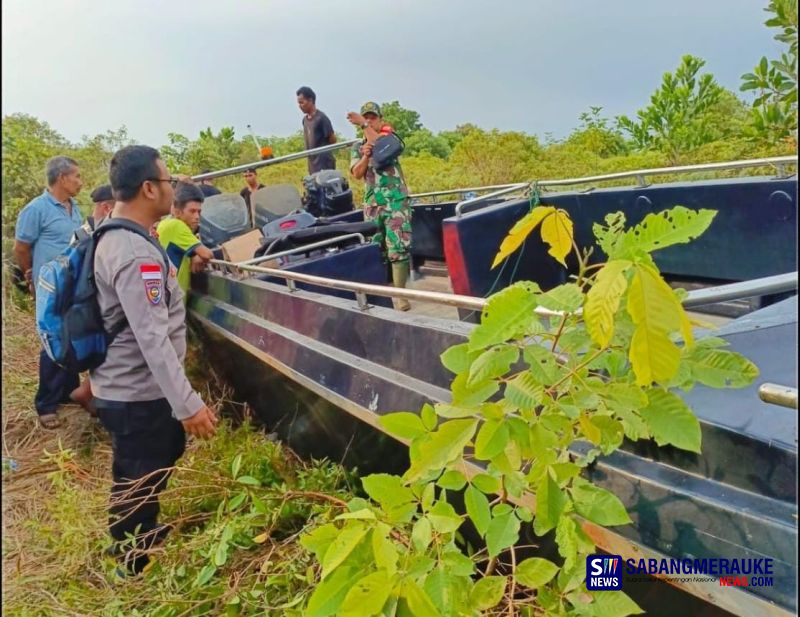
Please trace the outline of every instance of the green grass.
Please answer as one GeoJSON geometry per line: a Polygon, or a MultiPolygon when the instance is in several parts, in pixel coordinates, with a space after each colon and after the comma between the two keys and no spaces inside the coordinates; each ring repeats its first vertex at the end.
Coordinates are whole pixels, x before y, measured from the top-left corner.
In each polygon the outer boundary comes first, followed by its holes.
{"type": "MultiPolygon", "coordinates": [[[[103,428],[75,405],[61,408],[65,426],[51,433],[38,428],[32,403],[37,381],[38,346],[29,305],[7,287],[4,305],[3,387],[3,615],[23,617],[52,615],[161,616],[220,614],[253,615],[284,615],[296,613],[317,580],[311,557],[296,543],[300,532],[337,514],[342,502],[352,498],[351,478],[342,467],[323,461],[305,462],[247,421],[235,427],[231,419],[224,420],[216,437],[206,442],[191,440],[162,499],[161,521],[177,525],[165,544],[154,553],[154,563],[142,577],[120,580],[114,576],[115,562],[103,554],[110,541],[106,529],[106,508],[110,486],[110,442],[103,428]],[[9,460],[16,461],[16,470],[11,470],[9,460]]],[[[223,403],[228,417],[239,407],[225,388],[195,362],[190,371],[196,388],[223,403]]],[[[195,349],[189,359],[201,357],[195,349]]]]}

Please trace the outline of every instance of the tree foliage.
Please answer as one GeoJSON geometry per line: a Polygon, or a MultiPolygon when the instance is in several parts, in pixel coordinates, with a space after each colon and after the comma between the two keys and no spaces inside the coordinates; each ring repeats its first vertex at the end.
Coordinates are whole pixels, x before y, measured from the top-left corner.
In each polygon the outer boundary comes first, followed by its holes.
{"type": "Polygon", "coordinates": [[[638,148],[654,148],[664,152],[672,163],[678,163],[685,152],[714,140],[714,136],[708,126],[708,112],[720,99],[722,89],[710,73],[700,75],[699,71],[705,64],[705,60],[689,55],[685,55],[675,73],[668,72],[663,75],[661,86],[651,95],[650,104],[637,112],[638,120],[634,121],[623,115],[618,117],[619,127],[628,132],[638,148]]]}
{"type": "Polygon", "coordinates": [[[781,54],[781,59],[768,61],[765,55],[751,72],[742,75],[741,91],[753,91],[757,94],[753,104],[751,134],[773,142],[788,138],[797,144],[797,112],[798,91],[797,80],[798,58],[798,10],[795,0],[771,0],[766,10],[772,15],[764,24],[781,30],[774,38],[787,46],[787,50],[781,54]]]}
{"type": "Polygon", "coordinates": [[[565,143],[593,153],[600,157],[606,157],[626,154],[628,148],[623,135],[618,128],[612,127],[609,119],[601,116],[602,106],[590,106],[589,111],[581,113],[579,117],[580,126],[571,133],[565,143]]]}

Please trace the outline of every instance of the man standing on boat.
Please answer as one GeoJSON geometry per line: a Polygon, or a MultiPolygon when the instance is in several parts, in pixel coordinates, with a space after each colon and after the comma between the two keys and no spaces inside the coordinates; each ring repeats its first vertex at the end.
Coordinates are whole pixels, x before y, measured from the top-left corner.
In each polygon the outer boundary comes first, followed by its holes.
{"type": "MultiPolygon", "coordinates": [[[[306,150],[336,143],[336,136],[330,120],[325,113],[316,108],[316,96],[313,90],[306,86],[297,89],[297,102],[300,109],[304,114],[302,122],[305,145],[306,150]]],[[[308,157],[308,173],[312,174],[322,170],[332,170],[336,168],[335,159],[332,152],[328,152],[308,157]]]]}
{"type": "Polygon", "coordinates": [[[121,561],[127,573],[139,574],[149,562],[147,551],[165,538],[170,527],[157,524],[159,509],[158,496],[165,486],[174,465],[185,450],[185,432],[203,438],[214,435],[217,417],[189,384],[183,365],[186,349],[186,315],[183,297],[175,272],[159,244],[147,235],[147,231],[157,220],[170,212],[177,180],[170,175],[156,149],[139,145],[124,147],[112,156],[109,175],[116,200],[113,221],[123,220],[131,229],[110,229],[97,243],[94,265],[98,301],[105,329],[109,331],[124,319],[127,323],[109,347],[105,361],[89,373],[99,419],[112,436],[112,485],[109,512],[109,531],[115,542],[111,550],[121,561]],[[133,546],[128,545],[131,535],[133,546]]]}
{"type": "Polygon", "coordinates": [[[171,211],[172,216],[164,219],[157,225],[157,239],[165,250],[171,262],[177,270],[177,279],[185,300],[190,284],[190,272],[200,272],[213,256],[213,251],[202,245],[196,234],[199,226],[204,196],[198,185],[183,182],[178,184],[174,192],[174,203],[171,211]]]}
{"type": "Polygon", "coordinates": [[[251,203],[251,195],[260,189],[266,186],[258,181],[257,174],[257,170],[254,168],[250,168],[245,171],[243,175],[246,185],[240,192],[240,194],[244,199],[249,210],[251,203]]]}
{"type": "MultiPolygon", "coordinates": [[[[374,143],[381,136],[393,133],[392,127],[383,121],[379,104],[367,101],[361,108],[360,113],[349,112],[347,118],[354,125],[363,129],[364,138],[360,144],[355,144],[352,149],[350,170],[354,178],[365,180],[364,211],[365,220],[377,222],[378,232],[373,237],[373,241],[381,246],[386,258],[391,265],[392,281],[395,287],[406,287],[410,269],[411,213],[408,191],[400,164],[398,160],[379,170],[375,168],[371,155],[374,143]]],[[[411,307],[406,299],[397,299],[394,304],[397,309],[405,311],[411,307]]]]}
{"type": "MultiPolygon", "coordinates": [[[[17,262],[24,275],[32,294],[34,294],[40,268],[67,249],[75,231],[83,225],[83,218],[75,200],[82,187],[81,173],[77,161],[65,156],[56,156],[47,161],[45,173],[48,186],[40,196],[35,198],[22,209],[16,223],[14,253],[17,262]]],[[[50,429],[57,428],[62,423],[56,414],[59,404],[70,403],[69,395],[79,387],[79,375],[61,368],[42,349],[39,361],[39,385],[35,398],[35,406],[41,426],[50,429]]]]}

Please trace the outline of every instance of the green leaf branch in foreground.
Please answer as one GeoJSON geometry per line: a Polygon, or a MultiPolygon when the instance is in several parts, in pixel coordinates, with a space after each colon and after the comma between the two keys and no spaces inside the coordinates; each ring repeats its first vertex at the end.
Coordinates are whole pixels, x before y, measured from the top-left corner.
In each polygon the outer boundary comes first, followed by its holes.
{"type": "Polygon", "coordinates": [[[621,213],[608,215],[605,225],[594,226],[597,242],[609,261],[590,261],[591,253],[572,244],[577,271],[573,281],[546,291],[529,282],[516,283],[492,296],[467,341],[443,352],[442,363],[452,374],[451,401],[424,406],[419,415],[406,411],[381,416],[380,423],[385,431],[409,443],[410,466],[402,476],[375,474],[361,479],[367,499],[351,499],[346,513],[327,517],[303,542],[316,558],[316,589],[307,602],[308,615],[476,615],[486,612],[629,616],[642,610],[622,592],[591,594],[584,585],[584,558],[597,550],[582,527],[587,523],[610,528],[632,523],[622,499],[592,482],[586,468],[599,456],[613,453],[625,440],[654,439],[656,443],[699,453],[702,445],[700,423],[674,388],[687,390],[697,383],[712,387],[744,387],[758,375],[757,368],[743,356],[724,349],[725,342],[715,337],[695,340],[679,294],[663,280],[650,254],[655,250],[692,241],[712,224],[715,212],[678,207],[648,216],[638,225],[626,229],[621,213]],[[554,561],[518,547],[524,525],[538,536],[553,532],[560,559],[554,561]],[[552,311],[546,317],[536,312],[538,306],[552,311]]]}

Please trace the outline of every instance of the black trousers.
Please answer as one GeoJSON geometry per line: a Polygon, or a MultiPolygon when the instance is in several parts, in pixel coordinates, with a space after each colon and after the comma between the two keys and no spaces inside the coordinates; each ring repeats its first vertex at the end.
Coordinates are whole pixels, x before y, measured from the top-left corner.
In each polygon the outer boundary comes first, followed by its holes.
{"type": "Polygon", "coordinates": [[[69,396],[72,391],[80,385],[80,379],[79,374],[68,371],[55,364],[43,350],[40,352],[39,367],[39,384],[35,399],[35,406],[38,414],[42,415],[55,413],[60,404],[70,402],[69,396]]]}
{"type": "Polygon", "coordinates": [[[109,510],[109,528],[111,536],[119,543],[127,542],[132,535],[135,539],[130,547],[144,551],[164,537],[157,532],[157,519],[160,509],[158,497],[165,487],[173,466],[184,452],[186,439],[183,425],[172,416],[170,405],[166,399],[142,402],[118,402],[95,398],[95,402],[99,419],[111,435],[113,456],[112,471],[113,480],[109,510]]]}

